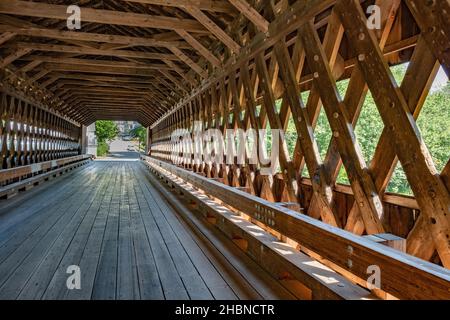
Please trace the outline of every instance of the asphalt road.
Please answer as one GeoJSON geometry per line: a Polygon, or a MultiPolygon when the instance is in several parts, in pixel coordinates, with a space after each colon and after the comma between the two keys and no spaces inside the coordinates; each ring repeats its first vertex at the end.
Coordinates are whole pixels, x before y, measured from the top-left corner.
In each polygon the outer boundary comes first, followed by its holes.
{"type": "Polygon", "coordinates": [[[105,159],[124,160],[131,159],[138,159],[139,157],[139,153],[135,150],[139,150],[138,149],[137,143],[133,141],[115,140],[110,143],[110,154],[106,157],[102,158],[105,159]]]}

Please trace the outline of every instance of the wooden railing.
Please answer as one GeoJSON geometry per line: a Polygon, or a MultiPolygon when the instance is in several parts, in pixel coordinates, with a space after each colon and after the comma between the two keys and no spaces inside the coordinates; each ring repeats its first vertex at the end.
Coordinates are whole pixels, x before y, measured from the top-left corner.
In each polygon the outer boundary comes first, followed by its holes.
{"type": "Polygon", "coordinates": [[[48,179],[49,176],[57,174],[61,172],[69,170],[87,163],[91,160],[92,156],[90,155],[79,155],[76,156],[53,160],[9,169],[0,170],[0,197],[15,195],[20,190],[28,188],[38,183],[43,180],[48,179]]]}
{"type": "Polygon", "coordinates": [[[369,266],[378,266],[381,271],[381,290],[401,299],[450,299],[450,271],[444,268],[356,235],[281,206],[270,202],[237,189],[199,175],[168,163],[144,156],[140,157],[158,170],[163,170],[168,172],[190,184],[194,187],[205,191],[207,195],[217,199],[276,231],[297,242],[302,246],[334,264],[346,272],[352,274],[361,279],[368,279],[369,266]]]}

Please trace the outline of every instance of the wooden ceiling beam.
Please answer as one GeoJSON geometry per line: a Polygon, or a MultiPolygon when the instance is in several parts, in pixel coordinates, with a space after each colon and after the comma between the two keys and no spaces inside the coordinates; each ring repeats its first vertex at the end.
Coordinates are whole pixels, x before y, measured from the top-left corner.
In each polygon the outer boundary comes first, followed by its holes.
{"type": "MultiPolygon", "coordinates": [[[[192,16],[196,19],[207,29],[222,42],[233,52],[238,53],[240,49],[240,45],[235,42],[227,33],[214,22],[204,13],[200,9],[196,7],[190,6],[184,6],[185,10],[192,16]]],[[[182,27],[177,29],[183,29],[182,27]]]]}
{"type": "Polygon", "coordinates": [[[24,58],[19,58],[19,60],[30,61],[35,61],[55,63],[60,64],[81,65],[85,65],[103,67],[119,67],[136,69],[149,70],[153,70],[170,69],[170,67],[165,64],[147,63],[125,62],[106,60],[85,59],[45,56],[32,55],[24,58]]]}
{"type": "MultiPolygon", "coordinates": [[[[181,48],[189,48],[191,46],[181,41],[166,41],[143,37],[118,35],[103,34],[78,31],[78,32],[57,30],[47,28],[33,27],[22,27],[7,25],[0,25],[0,32],[4,32],[0,37],[0,44],[2,44],[2,39],[11,33],[26,36],[63,40],[65,41],[70,40],[85,41],[98,42],[108,44],[113,44],[127,46],[165,47],[167,48],[173,46],[181,48]]],[[[113,49],[111,48],[104,48],[100,47],[100,49],[113,49]]]]}
{"type": "Polygon", "coordinates": [[[99,68],[98,66],[84,65],[58,64],[47,64],[47,63],[43,65],[43,68],[48,69],[53,71],[66,72],[79,72],[108,74],[125,75],[134,75],[142,77],[153,77],[159,73],[155,70],[138,69],[134,68],[112,67],[106,67],[99,68]]]}
{"type": "MultiPolygon", "coordinates": [[[[90,22],[104,24],[109,24],[129,26],[144,28],[152,28],[173,30],[179,28],[193,32],[207,33],[207,31],[199,22],[192,19],[185,19],[145,14],[98,9],[82,7],[81,14],[83,22],[90,22]]],[[[14,0],[10,0],[0,2],[0,13],[10,14],[15,15],[66,20],[68,16],[67,11],[67,5],[60,5],[14,0]]]]}
{"type": "Polygon", "coordinates": [[[264,33],[268,31],[269,23],[264,17],[260,15],[258,11],[251,6],[246,0],[228,0],[236,9],[251,21],[260,31],[264,32],[264,33]]]}
{"type": "Polygon", "coordinates": [[[148,79],[138,78],[140,77],[120,76],[109,76],[95,75],[87,74],[73,73],[67,74],[61,73],[60,76],[65,79],[79,80],[96,81],[102,81],[115,83],[115,82],[138,83],[148,84],[148,79]]]}
{"type": "Polygon", "coordinates": [[[179,60],[183,61],[186,64],[203,78],[206,78],[208,74],[205,70],[201,68],[198,64],[191,59],[178,48],[176,47],[170,47],[169,49],[177,56],[179,60]]]}
{"type": "Polygon", "coordinates": [[[221,61],[215,56],[196,39],[190,34],[186,31],[181,29],[176,29],[175,31],[188,43],[196,50],[215,67],[220,67],[221,65],[221,61]]]}
{"type": "Polygon", "coordinates": [[[188,74],[184,72],[184,70],[177,65],[172,61],[168,60],[163,60],[170,68],[172,70],[176,72],[185,80],[192,85],[195,86],[197,85],[197,82],[188,74]]]}
{"type": "Polygon", "coordinates": [[[187,87],[179,80],[174,76],[167,70],[160,70],[161,74],[165,76],[167,78],[174,83],[175,86],[179,88],[186,93],[190,92],[189,91],[187,87]]]}
{"type": "Polygon", "coordinates": [[[189,5],[197,7],[202,10],[214,12],[219,12],[233,14],[237,12],[234,7],[230,5],[227,1],[213,0],[122,0],[122,1],[139,3],[144,4],[158,5],[163,6],[178,7],[178,8],[189,5]]]}
{"type": "Polygon", "coordinates": [[[14,37],[16,34],[12,32],[6,31],[7,32],[3,31],[1,32],[3,32],[0,36],[0,45],[1,45],[14,37]]]}
{"type": "Polygon", "coordinates": [[[137,84],[123,83],[116,83],[96,81],[84,80],[86,81],[74,80],[62,80],[58,82],[59,87],[64,87],[73,85],[79,88],[90,87],[94,86],[99,87],[123,88],[129,88],[135,90],[147,89],[151,89],[153,87],[150,85],[141,84],[137,84]]]}
{"type": "Polygon", "coordinates": [[[27,49],[39,51],[69,53],[91,55],[126,57],[159,60],[165,59],[169,60],[176,60],[180,59],[174,54],[158,53],[154,53],[138,51],[124,50],[112,50],[89,48],[77,46],[61,45],[20,42],[13,45],[19,49],[27,49]]]}
{"type": "Polygon", "coordinates": [[[2,59],[0,59],[0,68],[3,68],[10,64],[21,57],[25,55],[26,55],[32,51],[32,49],[28,48],[19,48],[4,58],[2,59]]]}

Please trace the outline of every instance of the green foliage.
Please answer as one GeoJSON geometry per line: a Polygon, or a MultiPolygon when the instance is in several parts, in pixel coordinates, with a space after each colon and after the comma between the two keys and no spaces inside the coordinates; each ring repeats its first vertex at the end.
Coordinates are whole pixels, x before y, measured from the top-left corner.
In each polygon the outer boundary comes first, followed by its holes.
{"type": "MultiPolygon", "coordinates": [[[[450,82],[447,85],[429,95],[424,105],[417,121],[417,124],[420,130],[422,138],[428,148],[438,172],[441,172],[449,158],[450,150],[450,82]]],[[[407,194],[412,194],[412,193],[403,170],[399,164],[398,164],[391,180],[388,186],[387,190],[391,192],[407,194]]]]}
{"type": "MultiPolygon", "coordinates": [[[[427,99],[418,119],[417,124],[420,130],[422,137],[430,152],[437,169],[440,173],[448,160],[450,148],[450,83],[446,86],[437,91],[430,94],[427,99]]],[[[362,153],[367,164],[369,165],[374,153],[384,126],[373,98],[370,92],[368,92],[358,120],[355,129],[355,134],[362,153]]],[[[326,114],[322,108],[318,118],[316,127],[314,133],[318,145],[320,156],[324,159],[327,150],[331,139],[331,131],[326,114]]],[[[401,165],[398,165],[386,190],[392,192],[413,195],[401,165]]],[[[292,157],[297,139],[297,135],[292,117],[285,134],[289,152],[292,157]]],[[[406,65],[402,65],[391,68],[391,69],[397,84],[400,84],[406,72],[406,65]]],[[[341,167],[337,180],[338,183],[350,184],[344,168],[341,167]]],[[[348,85],[348,81],[342,81],[337,84],[337,88],[340,95],[344,97],[348,85]]],[[[302,100],[306,104],[309,92],[302,93],[302,100]]],[[[308,177],[308,172],[305,167],[301,175],[308,177]]]]}
{"type": "Polygon", "coordinates": [[[134,128],[130,131],[130,135],[134,138],[135,138],[142,142],[145,142],[146,138],[146,128],[140,125],[134,128]]]}
{"type": "Polygon", "coordinates": [[[140,125],[130,130],[130,134],[133,138],[138,139],[139,143],[139,149],[141,149],[141,146],[145,147],[146,143],[146,128],[141,125],[140,125]]]}
{"type": "Polygon", "coordinates": [[[100,121],[96,121],[96,133],[97,139],[100,146],[100,142],[105,142],[113,139],[118,135],[119,131],[117,125],[114,121],[102,120],[98,120],[100,121]]]}
{"type": "Polygon", "coordinates": [[[97,147],[97,156],[103,156],[107,154],[109,150],[109,145],[104,141],[99,141],[97,147]]]}

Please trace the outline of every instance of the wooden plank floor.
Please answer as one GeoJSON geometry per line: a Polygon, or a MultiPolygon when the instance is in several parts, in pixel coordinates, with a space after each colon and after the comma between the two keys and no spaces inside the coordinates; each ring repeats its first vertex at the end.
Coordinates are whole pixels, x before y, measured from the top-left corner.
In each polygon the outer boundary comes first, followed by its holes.
{"type": "Polygon", "coordinates": [[[155,185],[145,167],[138,161],[96,161],[91,165],[77,169],[72,173],[53,180],[11,199],[0,202],[0,299],[293,299],[292,295],[269,276],[231,242],[227,240],[216,231],[206,226],[202,231],[187,223],[174,211],[157,190],[161,186],[155,185]],[[81,271],[81,289],[68,290],[66,283],[68,276],[67,268],[71,265],[79,266],[81,271]]]}

